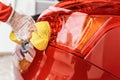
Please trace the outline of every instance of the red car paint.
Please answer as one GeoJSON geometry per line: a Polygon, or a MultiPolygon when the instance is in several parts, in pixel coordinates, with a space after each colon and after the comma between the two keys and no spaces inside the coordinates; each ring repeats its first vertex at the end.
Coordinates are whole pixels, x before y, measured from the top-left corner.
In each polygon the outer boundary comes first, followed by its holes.
{"type": "Polygon", "coordinates": [[[33,62],[31,66],[26,73],[23,74],[24,79],[27,80],[48,80],[46,79],[51,80],[119,80],[119,78],[118,78],[112,74],[107,72],[95,65],[90,63],[83,59],[68,52],[52,46],[49,46],[46,51],[46,55],[40,54],[40,52],[38,51],[33,62]],[[41,57],[42,55],[42,59],[41,57]]]}
{"type": "MultiPolygon", "coordinates": [[[[42,18],[37,20],[40,21],[48,20],[50,24],[53,31],[51,35],[50,43],[45,51],[46,52],[40,51],[36,49],[36,55],[32,63],[28,69],[27,71],[22,74],[24,79],[25,80],[120,80],[120,68],[119,70],[120,64],[119,60],[120,54],[120,36],[120,15],[120,3],[118,2],[94,2],[82,3],[79,1],[77,2],[73,1],[69,1],[67,2],[63,2],[56,4],[58,5],[55,6],[73,10],[69,13],[59,12],[55,12],[58,14],[52,13],[50,13],[46,15],[42,18]],[[82,48],[78,48],[72,49],[74,48],[67,47],[67,45],[60,44],[56,41],[58,33],[61,29],[63,24],[62,23],[61,16],[54,16],[57,15],[68,16],[75,11],[82,12],[86,13],[92,16],[91,20],[95,19],[99,20],[99,18],[105,19],[105,21],[101,22],[103,26],[100,26],[98,30],[95,30],[95,32],[89,36],[86,37],[87,41],[82,48]],[[54,21],[58,20],[57,23],[54,21]]],[[[71,37],[69,34],[68,38],[70,41],[71,37]]],[[[95,24],[91,25],[94,26],[95,24]]],[[[84,34],[83,37],[81,38],[84,38],[84,34]]],[[[80,45],[79,43],[78,46],[80,45]]]]}

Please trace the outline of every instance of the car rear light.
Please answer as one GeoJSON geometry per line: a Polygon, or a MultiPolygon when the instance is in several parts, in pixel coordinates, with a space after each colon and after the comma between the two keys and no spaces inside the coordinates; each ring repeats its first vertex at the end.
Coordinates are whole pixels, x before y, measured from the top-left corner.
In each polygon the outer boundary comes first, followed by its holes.
{"type": "Polygon", "coordinates": [[[71,15],[68,20],[67,20],[65,24],[64,23],[60,32],[58,32],[57,41],[57,43],[70,48],[74,50],[76,49],[80,51],[89,40],[98,30],[109,18],[110,17],[104,16],[94,15],[90,15],[90,16],[84,13],[77,12],[76,14],[76,12],[72,14],[71,15]]]}
{"type": "Polygon", "coordinates": [[[82,34],[83,34],[78,44],[77,50],[81,50],[84,46],[90,39],[99,29],[100,28],[102,27],[109,18],[110,17],[102,16],[97,15],[99,16],[96,16],[92,15],[94,16],[91,15],[88,21],[85,29],[84,29],[82,34]]]}
{"type": "Polygon", "coordinates": [[[44,15],[40,18],[39,17],[38,21],[47,21],[50,23],[51,29],[52,31],[50,40],[50,44],[56,46],[65,50],[75,52],[75,54],[85,56],[96,43],[101,36],[107,31],[112,28],[110,26],[106,26],[110,24],[112,26],[114,25],[110,23],[112,21],[110,20],[114,21],[111,23],[115,23],[117,22],[112,20],[115,16],[120,15],[120,3],[118,2],[111,2],[113,1],[106,2],[108,1],[101,2],[83,1],[84,2],[78,1],[66,1],[68,2],[63,2],[59,3],[53,7],[58,7],[63,8],[67,10],[66,12],[61,10],[57,11],[52,11],[44,15]]]}

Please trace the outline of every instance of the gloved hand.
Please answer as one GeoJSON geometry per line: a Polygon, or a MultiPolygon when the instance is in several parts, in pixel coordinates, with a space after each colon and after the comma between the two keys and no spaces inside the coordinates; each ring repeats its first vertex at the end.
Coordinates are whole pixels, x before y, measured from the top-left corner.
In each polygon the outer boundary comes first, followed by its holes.
{"type": "Polygon", "coordinates": [[[32,62],[32,61],[35,56],[36,52],[32,44],[30,43],[28,44],[27,45],[27,46],[26,45],[22,46],[23,45],[17,45],[13,55],[16,57],[17,57],[17,58],[20,62],[24,57],[27,61],[31,62],[32,62]],[[28,48],[24,48],[28,51],[25,53],[24,51],[23,53],[23,47],[26,47],[28,48]]]}
{"type": "Polygon", "coordinates": [[[1,2],[0,3],[0,21],[4,22],[8,22],[11,26],[13,30],[16,35],[17,39],[20,41],[26,41],[27,40],[28,41],[31,36],[31,31],[33,31],[35,29],[34,24],[34,19],[33,21],[32,17],[25,15],[20,14],[18,13],[14,10],[13,9],[11,6],[8,6],[4,4],[1,2]]]}
{"type": "Polygon", "coordinates": [[[16,57],[19,62],[20,71],[21,73],[27,70],[33,60],[35,56],[36,52],[33,46],[31,46],[33,45],[29,43],[28,45],[27,43],[27,46],[26,45],[22,46],[23,45],[17,45],[15,51],[13,55],[16,57]],[[25,54],[22,49],[24,47],[27,47],[27,52],[25,54]]]}
{"type": "Polygon", "coordinates": [[[34,31],[35,31],[34,23],[35,23],[31,16],[24,15],[20,14],[15,11],[14,12],[14,13],[11,18],[9,22],[9,23],[11,26],[13,30],[16,35],[17,39],[21,41],[28,41],[29,40],[31,36],[31,32],[34,31]]]}

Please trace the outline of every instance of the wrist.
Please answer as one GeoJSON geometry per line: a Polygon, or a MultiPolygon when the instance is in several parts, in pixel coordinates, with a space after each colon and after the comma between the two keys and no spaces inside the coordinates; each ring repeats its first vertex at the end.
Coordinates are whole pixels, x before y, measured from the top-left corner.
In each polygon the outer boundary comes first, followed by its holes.
{"type": "Polygon", "coordinates": [[[10,14],[6,22],[9,23],[15,11],[13,10],[15,9],[12,9],[10,14]]]}
{"type": "Polygon", "coordinates": [[[14,10],[10,17],[8,22],[11,26],[13,30],[14,31],[19,30],[19,28],[18,24],[20,24],[19,21],[20,23],[20,19],[24,16],[18,13],[14,10]]]}

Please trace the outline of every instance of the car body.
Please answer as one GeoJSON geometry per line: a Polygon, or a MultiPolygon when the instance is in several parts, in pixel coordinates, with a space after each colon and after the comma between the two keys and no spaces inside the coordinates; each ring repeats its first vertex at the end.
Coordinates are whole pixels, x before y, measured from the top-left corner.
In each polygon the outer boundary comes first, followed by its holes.
{"type": "Polygon", "coordinates": [[[41,17],[43,18],[39,18],[38,21],[42,21],[47,20],[50,24],[52,31],[50,41],[46,50],[44,51],[40,51],[36,49],[36,55],[33,61],[27,71],[22,74],[24,79],[27,80],[120,80],[120,61],[119,63],[120,55],[120,7],[120,3],[118,2],[96,2],[82,1],[84,2],[78,1],[67,1],[56,4],[55,7],[58,7],[70,10],[68,13],[64,11],[60,11],[49,13],[48,13],[44,16],[41,17]],[[56,30],[56,32],[53,31],[56,30]]]}

